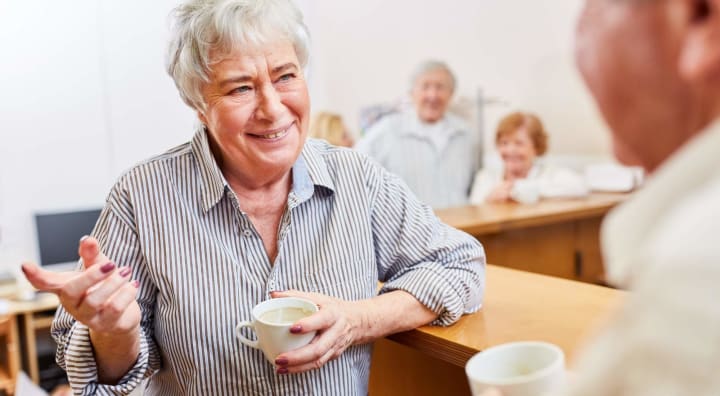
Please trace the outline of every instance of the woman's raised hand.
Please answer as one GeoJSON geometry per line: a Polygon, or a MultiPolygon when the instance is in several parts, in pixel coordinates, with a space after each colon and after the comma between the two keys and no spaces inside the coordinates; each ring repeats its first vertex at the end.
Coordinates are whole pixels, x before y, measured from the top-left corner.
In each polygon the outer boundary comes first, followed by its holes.
{"type": "Polygon", "coordinates": [[[65,310],[77,320],[85,325],[92,331],[102,334],[114,334],[118,335],[135,331],[140,326],[140,308],[136,301],[138,281],[130,281],[132,272],[130,267],[119,267],[108,259],[100,250],[97,240],[91,237],[84,237],[79,244],[79,254],[84,264],[83,272],[53,272],[45,270],[32,263],[23,263],[22,270],[32,285],[39,290],[56,294],[65,310]]]}

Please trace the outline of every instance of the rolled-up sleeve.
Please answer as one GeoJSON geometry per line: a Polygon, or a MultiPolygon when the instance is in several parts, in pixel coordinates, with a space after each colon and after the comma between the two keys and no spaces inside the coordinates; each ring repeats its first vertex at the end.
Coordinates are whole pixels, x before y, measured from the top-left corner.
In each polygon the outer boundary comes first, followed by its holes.
{"type": "Polygon", "coordinates": [[[103,252],[120,267],[129,266],[133,269],[133,278],[140,281],[137,300],[141,310],[141,331],[140,352],[134,365],[116,385],[98,384],[97,367],[88,328],[73,318],[63,307],[59,308],[51,329],[51,333],[57,344],[56,361],[66,372],[71,386],[75,395],[128,395],[140,384],[143,379],[151,375],[160,367],[160,355],[153,338],[152,325],[156,291],[146,273],[136,234],[133,227],[130,212],[118,195],[111,193],[106,207],[103,211],[93,233],[98,240],[103,252]]]}
{"type": "Polygon", "coordinates": [[[371,218],[379,278],[384,284],[379,293],[403,289],[439,316],[432,324],[439,325],[451,325],[464,314],[474,312],[481,308],[485,278],[485,255],[482,245],[474,238],[441,222],[435,215],[430,207],[421,203],[401,180],[368,160],[368,186],[371,192],[371,218]]]}

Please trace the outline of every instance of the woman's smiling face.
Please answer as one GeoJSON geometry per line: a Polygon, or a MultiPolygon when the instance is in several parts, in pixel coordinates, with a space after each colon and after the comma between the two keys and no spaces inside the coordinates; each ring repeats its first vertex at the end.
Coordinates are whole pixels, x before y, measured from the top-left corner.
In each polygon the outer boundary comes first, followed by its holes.
{"type": "Polygon", "coordinates": [[[306,82],[293,45],[289,40],[278,40],[258,48],[245,48],[241,51],[235,50],[212,65],[209,83],[205,84],[202,91],[206,106],[204,111],[199,113],[200,120],[207,126],[217,159],[223,172],[232,174],[249,183],[248,187],[270,181],[288,173],[302,150],[308,128],[310,104],[306,82]]]}

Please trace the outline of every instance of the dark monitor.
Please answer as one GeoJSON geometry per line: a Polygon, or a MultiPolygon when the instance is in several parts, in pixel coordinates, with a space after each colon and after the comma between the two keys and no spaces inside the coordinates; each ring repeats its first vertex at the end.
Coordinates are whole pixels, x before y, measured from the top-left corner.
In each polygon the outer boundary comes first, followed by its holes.
{"type": "Polygon", "coordinates": [[[100,215],[100,209],[78,211],[36,214],[35,219],[40,262],[42,266],[51,266],[74,267],[78,260],[78,243],[80,238],[91,233],[100,215]]]}

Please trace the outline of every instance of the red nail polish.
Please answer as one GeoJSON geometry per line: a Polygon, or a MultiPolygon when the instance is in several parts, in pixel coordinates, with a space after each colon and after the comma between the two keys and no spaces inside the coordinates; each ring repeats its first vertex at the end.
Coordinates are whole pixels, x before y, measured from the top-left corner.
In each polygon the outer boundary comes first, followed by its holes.
{"type": "Polygon", "coordinates": [[[129,267],[124,267],[119,271],[119,275],[122,277],[128,276],[132,271],[133,270],[129,267]]]}
{"type": "Polygon", "coordinates": [[[290,332],[295,334],[303,332],[302,331],[302,326],[298,325],[295,325],[290,328],[290,332]]]}
{"type": "Polygon", "coordinates": [[[138,280],[134,280],[133,283],[133,284],[135,288],[139,288],[139,282],[138,280]]]}
{"type": "Polygon", "coordinates": [[[105,264],[100,268],[102,273],[106,273],[110,272],[115,268],[115,264],[111,262],[109,262],[105,264]]]}
{"type": "Polygon", "coordinates": [[[288,369],[284,367],[281,367],[277,369],[277,373],[280,374],[286,374],[288,373],[288,369]]]}
{"type": "Polygon", "coordinates": [[[275,360],[275,364],[278,366],[285,366],[288,364],[288,360],[285,358],[279,358],[275,360]]]}

